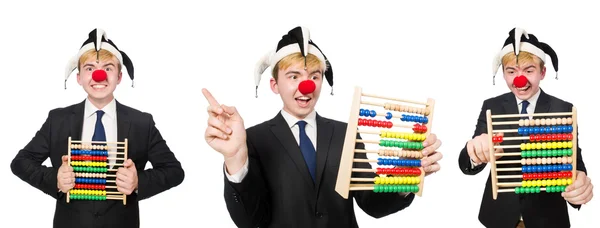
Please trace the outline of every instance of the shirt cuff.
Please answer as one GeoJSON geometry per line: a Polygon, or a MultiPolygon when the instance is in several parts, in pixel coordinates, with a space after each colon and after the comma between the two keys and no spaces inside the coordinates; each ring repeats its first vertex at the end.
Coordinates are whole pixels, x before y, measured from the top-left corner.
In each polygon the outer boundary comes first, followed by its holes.
{"type": "Polygon", "coordinates": [[[247,158],[245,163],[243,167],[238,171],[235,173],[231,175],[227,172],[225,164],[223,166],[224,172],[228,180],[234,183],[241,183],[244,178],[248,172],[249,160],[249,158],[247,158]]]}
{"type": "Polygon", "coordinates": [[[469,158],[471,165],[471,169],[473,169],[477,166],[478,166],[473,160],[469,158]]]}

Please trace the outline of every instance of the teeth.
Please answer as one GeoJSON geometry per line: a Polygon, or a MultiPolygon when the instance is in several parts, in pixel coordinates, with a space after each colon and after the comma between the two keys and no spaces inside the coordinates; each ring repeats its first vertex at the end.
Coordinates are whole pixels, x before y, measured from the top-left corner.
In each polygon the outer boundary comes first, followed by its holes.
{"type": "Polygon", "coordinates": [[[94,85],[93,88],[104,88],[107,86],[103,85],[94,85]]]}
{"type": "Polygon", "coordinates": [[[309,100],[311,98],[305,97],[301,97],[297,98],[297,99],[305,101],[309,100]]]}

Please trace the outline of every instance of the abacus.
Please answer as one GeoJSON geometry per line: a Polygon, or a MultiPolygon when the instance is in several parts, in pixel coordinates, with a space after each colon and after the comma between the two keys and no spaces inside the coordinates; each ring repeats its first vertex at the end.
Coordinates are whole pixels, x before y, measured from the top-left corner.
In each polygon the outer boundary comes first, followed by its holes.
{"type": "Polygon", "coordinates": [[[95,201],[108,200],[122,200],[124,205],[126,205],[126,195],[117,191],[116,180],[116,174],[118,167],[123,167],[124,162],[127,160],[128,140],[126,139],[122,142],[104,142],[94,141],[86,142],[73,140],[69,136],[68,143],[68,162],[72,167],[75,173],[75,186],[67,194],[66,200],[68,204],[72,200],[91,200],[95,201]],[[115,164],[110,164],[111,159],[115,161],[115,164]]]}
{"type": "Polygon", "coordinates": [[[430,98],[425,102],[420,102],[363,93],[361,87],[356,87],[351,108],[335,189],[343,198],[347,199],[350,191],[358,191],[369,190],[379,193],[398,192],[415,193],[418,197],[422,195],[424,177],[425,173],[421,165],[423,142],[430,133],[433,119],[434,100],[430,98]],[[378,167],[374,169],[354,168],[353,163],[377,163],[378,167]],[[353,177],[352,173],[366,173],[377,173],[375,178],[367,178],[353,177]],[[355,158],[355,153],[365,153],[369,156],[377,156],[377,159],[365,159],[355,158]],[[356,143],[365,143],[365,149],[356,149],[356,143]],[[365,135],[364,139],[357,139],[357,133],[365,135]],[[379,110],[365,109],[368,107],[379,108],[379,110]],[[371,145],[379,149],[367,149],[371,145]],[[379,140],[370,140],[366,137],[372,137],[379,140]],[[398,120],[394,123],[392,119],[398,120]]]}
{"type": "Polygon", "coordinates": [[[574,182],[576,177],[577,137],[577,112],[574,106],[571,112],[491,115],[491,110],[486,110],[487,120],[488,136],[492,181],[493,200],[497,199],[498,193],[513,192],[517,194],[536,194],[541,192],[552,193],[564,192],[566,187],[574,182]],[[517,150],[517,152],[511,152],[495,153],[496,148],[517,150]],[[519,136],[507,137],[492,134],[501,132],[519,136]],[[502,172],[514,172],[515,175],[498,175],[502,172]],[[508,159],[496,160],[496,156],[506,157],[508,159]],[[507,121],[492,121],[503,117],[507,121]],[[502,125],[501,129],[493,129],[493,127],[502,125]],[[498,182],[501,180],[508,180],[513,182],[498,182]],[[506,125],[519,126],[515,129],[506,125]],[[511,167],[498,167],[502,165],[511,167]],[[520,118],[518,121],[513,118],[520,118]]]}

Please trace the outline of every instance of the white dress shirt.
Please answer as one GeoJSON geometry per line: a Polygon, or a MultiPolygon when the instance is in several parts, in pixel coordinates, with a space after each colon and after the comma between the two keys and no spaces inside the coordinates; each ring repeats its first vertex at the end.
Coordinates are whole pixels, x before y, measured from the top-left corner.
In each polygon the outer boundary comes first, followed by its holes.
{"type": "MultiPolygon", "coordinates": [[[[316,111],[314,110],[303,120],[307,122],[305,129],[307,135],[311,141],[316,151],[316,140],[317,134],[316,115],[316,111]]],[[[291,130],[299,146],[299,127],[296,122],[301,121],[284,110],[281,110],[281,113],[291,130]]],[[[237,172],[231,175],[227,171],[224,164],[224,168],[225,174],[228,180],[234,183],[240,183],[248,172],[248,157],[243,167],[237,172]]]]}
{"type": "MultiPolygon", "coordinates": [[[[529,100],[528,98],[529,104],[527,108],[527,113],[530,114],[534,113],[537,102],[538,99],[541,93],[541,89],[538,88],[538,90],[529,100]]],[[[522,100],[515,96],[518,108],[518,113],[521,113],[522,107],[523,107],[522,100]]],[[[473,162],[472,158],[471,161],[471,167],[472,169],[477,166],[477,164],[473,162]]],[[[530,116],[529,118],[531,119],[534,117],[530,116]]]]}
{"type": "MultiPolygon", "coordinates": [[[[113,97],[113,100],[101,109],[104,113],[101,120],[104,128],[107,142],[117,142],[117,124],[116,105],[116,101],[113,97]]],[[[94,134],[97,117],[96,111],[100,110],[88,100],[90,99],[86,99],[85,104],[82,135],[81,141],[92,141],[93,136],[94,134]]],[[[115,163],[116,154],[109,154],[109,164],[111,169],[115,163]]],[[[117,149],[109,149],[109,152],[117,152],[117,149]]],[[[114,148],[115,145],[111,145],[107,145],[114,148]]]]}

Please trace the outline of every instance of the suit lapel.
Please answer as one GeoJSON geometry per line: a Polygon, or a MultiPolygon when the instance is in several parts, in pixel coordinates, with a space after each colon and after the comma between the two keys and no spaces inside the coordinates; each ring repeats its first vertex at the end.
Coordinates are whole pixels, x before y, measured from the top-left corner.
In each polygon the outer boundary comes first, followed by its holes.
{"type": "Polygon", "coordinates": [[[547,113],[549,112],[551,107],[549,97],[544,91],[540,89],[540,94],[537,101],[535,111],[534,109],[534,113],[547,113]]]}
{"type": "Polygon", "coordinates": [[[323,118],[317,114],[316,118],[317,128],[317,146],[316,150],[317,156],[317,161],[316,180],[317,188],[318,190],[323,177],[323,173],[328,156],[328,152],[330,148],[330,142],[332,137],[333,131],[333,125],[330,121],[323,118]]]}
{"type": "Polygon", "coordinates": [[[85,99],[84,101],[78,104],[73,107],[71,115],[69,125],[70,123],[70,129],[69,136],[70,136],[72,140],[82,140],[82,136],[83,122],[84,117],[85,99]]]}
{"type": "Polygon", "coordinates": [[[117,101],[116,103],[117,111],[117,139],[119,142],[123,142],[125,138],[127,138],[129,133],[130,125],[130,121],[128,113],[123,107],[124,106],[117,101]]]}
{"type": "Polygon", "coordinates": [[[314,184],[309,172],[303,156],[300,150],[298,143],[295,139],[287,123],[280,112],[277,116],[270,121],[270,128],[273,133],[281,144],[285,149],[288,155],[292,160],[303,178],[309,185],[314,187],[314,184]]]}
{"type": "Polygon", "coordinates": [[[513,93],[508,93],[505,97],[504,101],[503,102],[503,107],[505,111],[506,114],[518,114],[518,104],[516,103],[516,99],[513,93]]]}

